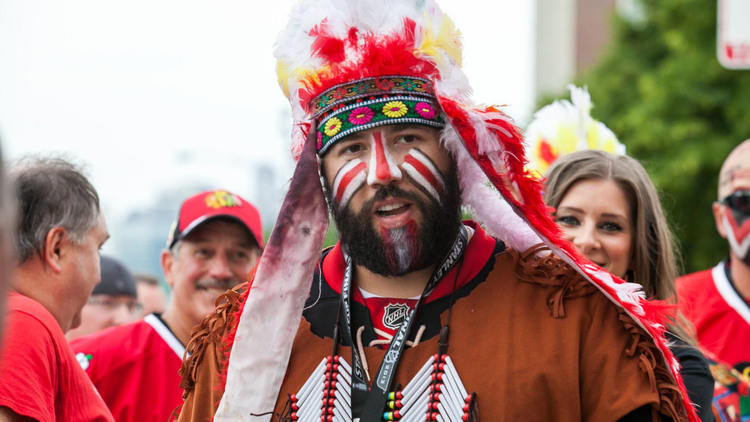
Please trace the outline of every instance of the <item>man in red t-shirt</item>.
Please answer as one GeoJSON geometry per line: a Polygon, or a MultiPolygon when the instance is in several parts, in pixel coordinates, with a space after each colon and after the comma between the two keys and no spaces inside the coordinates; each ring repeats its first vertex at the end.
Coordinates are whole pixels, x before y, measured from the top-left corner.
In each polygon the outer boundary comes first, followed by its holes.
{"type": "Polygon", "coordinates": [[[104,218],[100,212],[98,193],[76,167],[61,159],[37,159],[19,165],[12,171],[20,209],[20,219],[16,237],[20,264],[17,269],[7,306],[8,310],[5,338],[0,358],[0,421],[113,421],[112,415],[78,364],[64,337],[64,332],[80,324],[82,308],[94,287],[99,281],[99,250],[109,236],[104,218]]]}
{"type": "Polygon", "coordinates": [[[167,242],[167,249],[162,252],[162,266],[166,280],[172,289],[171,299],[164,314],[149,314],[143,320],[104,330],[92,335],[75,339],[71,343],[79,362],[91,379],[118,422],[165,422],[181,403],[182,393],[178,372],[191,331],[205,316],[214,310],[216,297],[230,288],[246,280],[248,274],[257,261],[263,244],[262,226],[259,213],[253,205],[235,194],[223,190],[201,192],[184,201],[167,242]]]}

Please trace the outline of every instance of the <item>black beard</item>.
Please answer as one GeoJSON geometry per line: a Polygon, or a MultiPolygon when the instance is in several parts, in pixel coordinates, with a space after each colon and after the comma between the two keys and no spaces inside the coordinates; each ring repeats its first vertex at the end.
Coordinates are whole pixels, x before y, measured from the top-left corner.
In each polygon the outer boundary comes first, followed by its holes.
{"type": "MultiPolygon", "coordinates": [[[[448,176],[445,180],[445,190],[441,205],[423,190],[424,195],[402,190],[392,184],[381,186],[373,197],[364,204],[358,213],[354,214],[348,206],[343,209],[333,206],[333,216],[340,235],[343,248],[351,258],[354,265],[359,265],[374,273],[389,277],[401,275],[437,264],[446,256],[458,233],[461,224],[460,205],[460,191],[454,163],[448,176]],[[392,248],[390,254],[382,237],[372,225],[374,203],[388,198],[402,198],[410,201],[417,206],[423,217],[423,223],[417,228],[415,240],[402,232],[396,236],[405,243],[396,246],[405,248],[414,255],[408,263],[394,258],[392,248]]],[[[418,185],[412,181],[414,187],[418,185]]]]}

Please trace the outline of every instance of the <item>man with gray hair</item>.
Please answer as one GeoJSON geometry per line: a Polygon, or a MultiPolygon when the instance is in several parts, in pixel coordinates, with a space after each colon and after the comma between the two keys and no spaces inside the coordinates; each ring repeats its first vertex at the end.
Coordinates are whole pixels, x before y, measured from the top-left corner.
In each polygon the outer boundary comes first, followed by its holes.
{"type": "Polygon", "coordinates": [[[0,360],[0,421],[113,421],[111,414],[76,360],[63,334],[80,324],[82,308],[100,278],[99,250],[109,236],[105,220],[100,210],[98,193],[76,166],[62,159],[37,158],[28,160],[11,169],[11,178],[15,184],[20,212],[20,219],[16,239],[19,259],[7,304],[8,310],[4,346],[0,360]]]}

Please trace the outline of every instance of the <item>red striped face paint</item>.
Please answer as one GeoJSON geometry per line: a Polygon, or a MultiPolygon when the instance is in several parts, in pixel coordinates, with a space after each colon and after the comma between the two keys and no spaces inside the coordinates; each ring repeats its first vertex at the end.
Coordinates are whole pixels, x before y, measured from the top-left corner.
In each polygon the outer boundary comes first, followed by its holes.
{"type": "Polygon", "coordinates": [[[441,196],[445,188],[445,183],[442,176],[436,166],[428,156],[416,148],[412,148],[407,154],[401,167],[413,180],[421,186],[439,203],[441,202],[441,196]]]}
{"type": "Polygon", "coordinates": [[[350,161],[341,168],[335,176],[332,189],[336,203],[340,207],[345,207],[353,195],[364,183],[366,179],[365,171],[367,166],[362,160],[357,158],[350,161]]]}
{"type": "Polygon", "coordinates": [[[386,145],[385,140],[381,131],[374,131],[371,135],[371,150],[368,174],[367,177],[367,184],[372,185],[377,183],[386,184],[394,180],[400,180],[402,176],[401,172],[392,157],[386,145]]]}
{"type": "Polygon", "coordinates": [[[732,210],[728,207],[724,207],[724,214],[722,220],[731,249],[739,259],[746,263],[750,262],[750,218],[745,218],[744,220],[738,221],[732,210]]]}

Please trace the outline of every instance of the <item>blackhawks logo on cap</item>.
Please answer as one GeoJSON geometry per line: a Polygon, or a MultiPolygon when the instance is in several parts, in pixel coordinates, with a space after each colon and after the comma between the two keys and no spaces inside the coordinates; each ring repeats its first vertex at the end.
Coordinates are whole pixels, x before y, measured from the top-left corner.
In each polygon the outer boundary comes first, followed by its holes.
{"type": "Polygon", "coordinates": [[[206,206],[215,209],[223,208],[228,207],[238,207],[242,205],[242,201],[235,195],[229,192],[222,190],[217,190],[206,195],[205,200],[206,206]]]}

